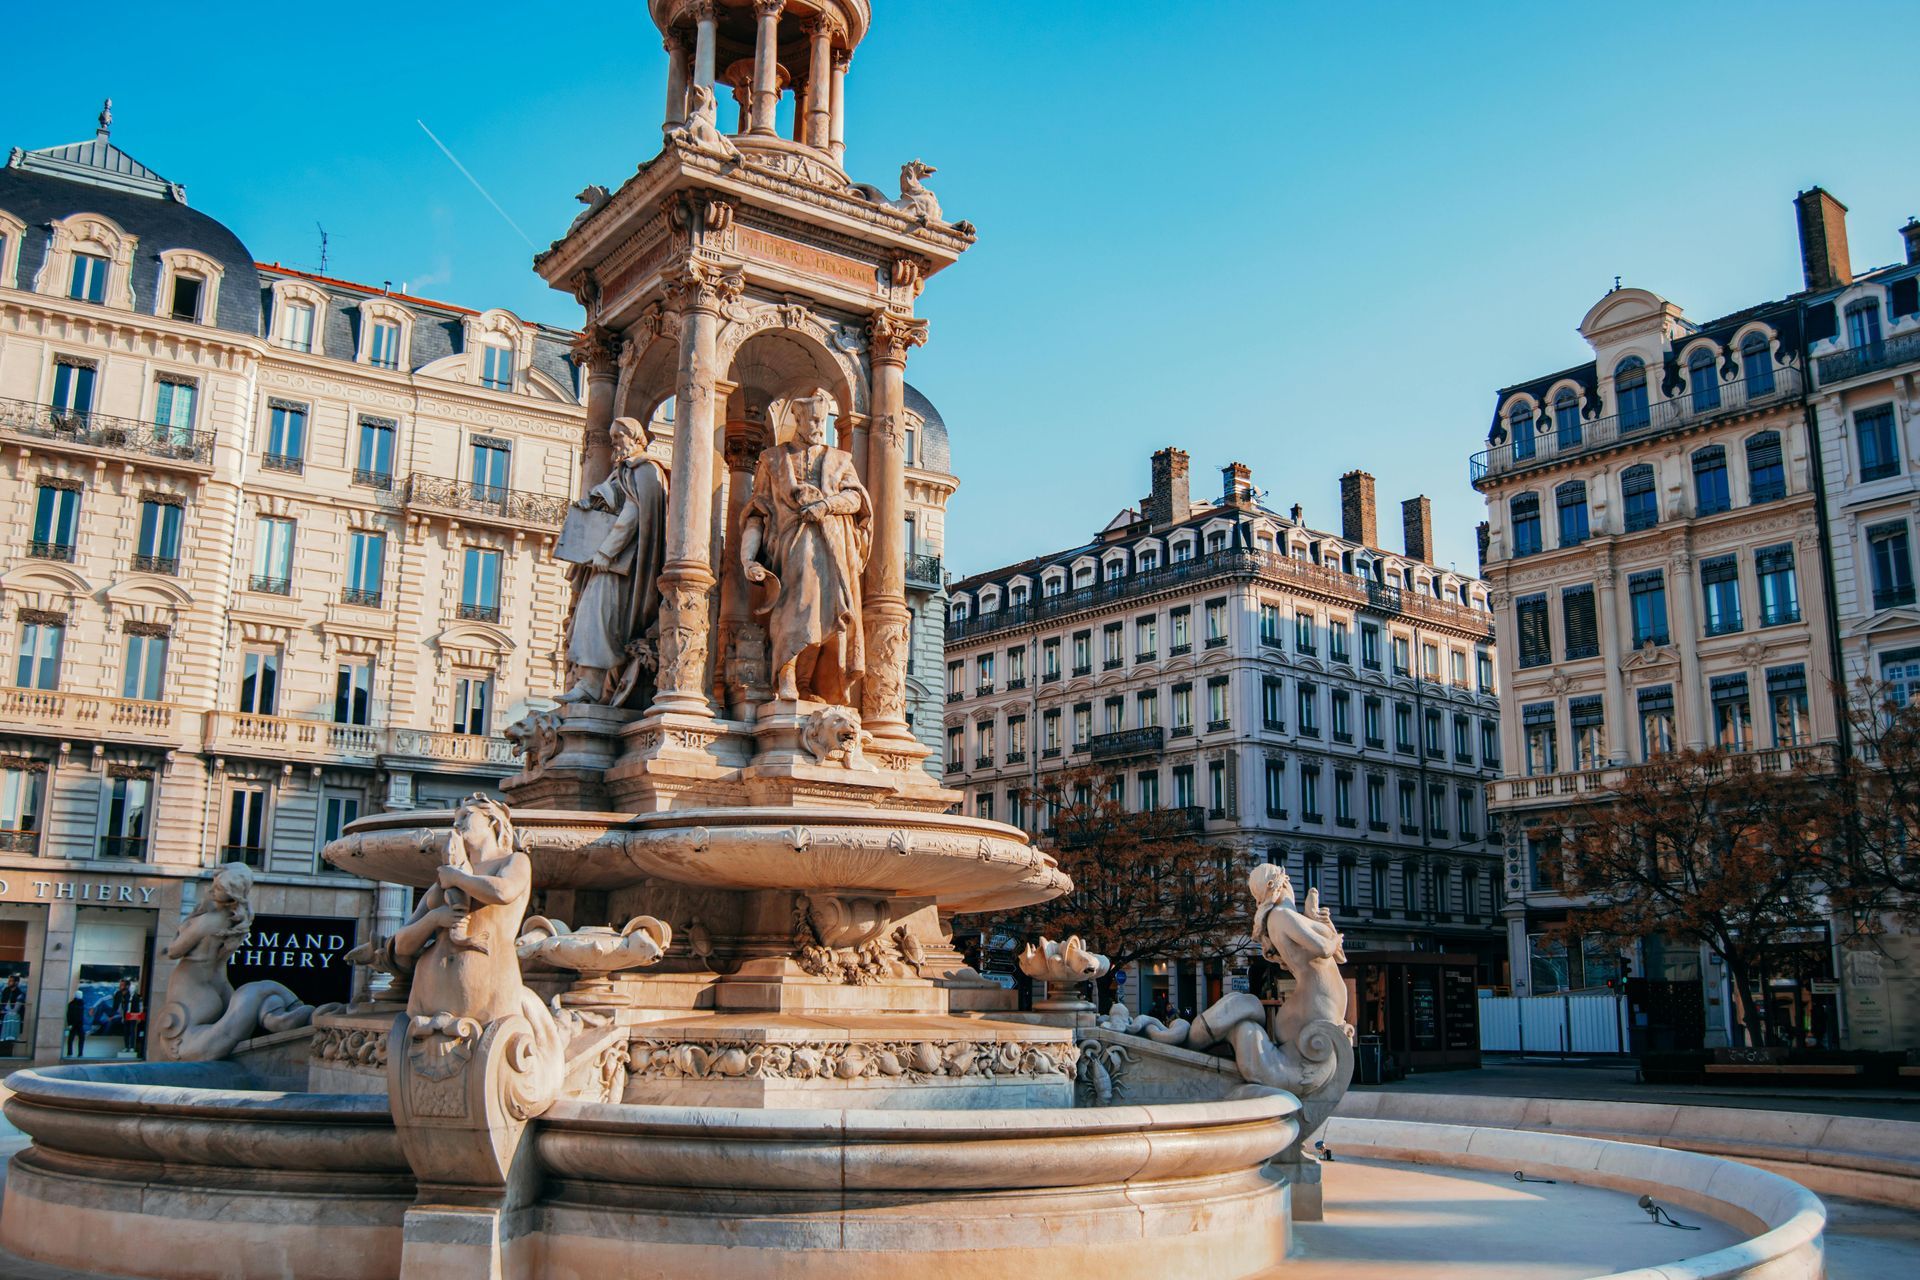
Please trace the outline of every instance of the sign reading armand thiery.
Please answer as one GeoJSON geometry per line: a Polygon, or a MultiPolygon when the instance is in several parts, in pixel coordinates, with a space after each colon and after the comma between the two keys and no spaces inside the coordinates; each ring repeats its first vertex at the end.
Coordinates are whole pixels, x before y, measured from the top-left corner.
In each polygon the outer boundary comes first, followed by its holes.
{"type": "Polygon", "coordinates": [[[348,1000],[351,993],[352,964],[344,957],[357,943],[357,920],[347,918],[257,914],[248,938],[228,962],[228,979],[235,986],[262,979],[283,983],[309,1005],[348,1000]]]}

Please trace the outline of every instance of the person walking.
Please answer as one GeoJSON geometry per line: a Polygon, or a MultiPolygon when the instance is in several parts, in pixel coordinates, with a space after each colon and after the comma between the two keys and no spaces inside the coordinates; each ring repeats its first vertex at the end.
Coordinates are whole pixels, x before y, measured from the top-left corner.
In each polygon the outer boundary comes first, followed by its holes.
{"type": "Polygon", "coordinates": [[[73,1058],[84,1057],[86,1037],[86,1007],[83,999],[77,992],[69,1001],[66,1011],[66,1031],[63,1056],[73,1058]]]}

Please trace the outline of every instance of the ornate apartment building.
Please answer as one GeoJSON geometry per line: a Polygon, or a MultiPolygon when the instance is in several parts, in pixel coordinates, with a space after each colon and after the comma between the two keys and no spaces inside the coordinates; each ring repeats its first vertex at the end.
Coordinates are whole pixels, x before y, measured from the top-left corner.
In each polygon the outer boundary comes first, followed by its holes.
{"type": "MultiPolygon", "coordinates": [[[[1245,466],[1227,466],[1219,498],[1191,498],[1186,453],[1166,448],[1152,456],[1152,494],[1116,516],[1091,542],[952,583],[947,641],[946,778],[966,795],[966,811],[1039,831],[1046,821],[1031,799],[1048,773],[1090,766],[1121,775],[1130,807],[1183,811],[1193,831],[1236,851],[1248,866],[1263,860],[1287,865],[1301,891],[1316,885],[1346,934],[1348,951],[1440,950],[1475,954],[1490,981],[1500,965],[1498,848],[1483,808],[1483,786],[1500,768],[1493,623],[1482,582],[1434,565],[1428,500],[1405,503],[1406,554],[1385,551],[1376,535],[1372,476],[1355,471],[1342,479],[1343,534],[1337,537],[1265,508],[1245,466]]],[[[1144,1007],[1164,992],[1175,1006],[1199,1007],[1244,980],[1247,958],[1199,957],[1130,974],[1129,995],[1144,1007]]]]}

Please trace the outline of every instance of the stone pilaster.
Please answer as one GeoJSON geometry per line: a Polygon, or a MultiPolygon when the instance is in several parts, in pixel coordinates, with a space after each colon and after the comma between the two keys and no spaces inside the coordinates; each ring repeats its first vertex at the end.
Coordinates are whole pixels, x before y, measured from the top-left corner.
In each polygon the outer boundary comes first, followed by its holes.
{"type": "Polygon", "coordinates": [[[873,315],[869,327],[872,374],[872,415],[867,444],[867,485],[873,506],[874,536],[863,601],[867,639],[868,669],[862,685],[862,722],[878,739],[912,743],[905,721],[905,675],[911,615],[905,603],[904,554],[905,477],[904,472],[904,370],[908,351],[927,340],[927,322],[884,310],[873,315]]]}

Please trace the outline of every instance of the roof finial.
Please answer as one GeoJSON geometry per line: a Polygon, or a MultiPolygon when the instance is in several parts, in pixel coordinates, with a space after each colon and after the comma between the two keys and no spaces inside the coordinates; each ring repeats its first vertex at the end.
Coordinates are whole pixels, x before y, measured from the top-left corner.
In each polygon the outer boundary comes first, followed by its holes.
{"type": "Polygon", "coordinates": [[[103,106],[98,116],[97,139],[103,141],[108,138],[112,122],[112,102],[110,97],[103,100],[103,106]]]}

